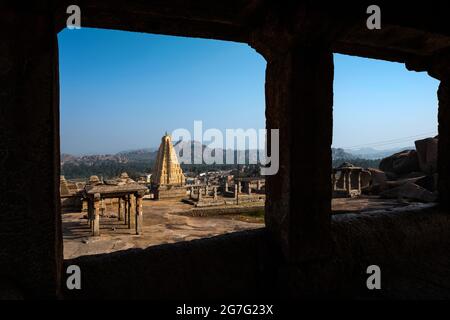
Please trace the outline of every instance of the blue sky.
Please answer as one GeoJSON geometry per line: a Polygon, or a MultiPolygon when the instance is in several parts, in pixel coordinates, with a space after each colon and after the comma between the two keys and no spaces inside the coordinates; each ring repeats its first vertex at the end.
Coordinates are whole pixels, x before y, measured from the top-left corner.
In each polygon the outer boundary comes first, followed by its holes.
{"type": "Polygon", "coordinates": [[[334,102],[333,113],[334,120],[333,145],[337,147],[356,147],[369,146],[378,149],[387,149],[406,146],[413,146],[416,139],[437,134],[437,90],[439,82],[425,73],[420,73],[408,71],[403,64],[335,54],[334,102]],[[399,141],[397,143],[386,142],[393,140],[399,141]]]}
{"type": "MultiPolygon", "coordinates": [[[[250,128],[265,128],[264,99],[265,60],[248,45],[222,41],[165,36],[117,31],[83,28],[79,30],[64,30],[59,34],[61,151],[65,153],[80,154],[110,153],[141,148],[156,147],[165,131],[170,132],[177,128],[192,130],[194,120],[202,120],[204,129],[211,128],[225,129],[250,128]]],[[[334,110],[334,131],[333,146],[346,147],[373,146],[380,149],[408,145],[415,139],[405,137],[429,135],[437,131],[437,102],[436,93],[438,82],[423,73],[409,72],[400,64],[340,55],[335,55],[334,110]],[[396,145],[383,141],[401,138],[396,145]]]]}

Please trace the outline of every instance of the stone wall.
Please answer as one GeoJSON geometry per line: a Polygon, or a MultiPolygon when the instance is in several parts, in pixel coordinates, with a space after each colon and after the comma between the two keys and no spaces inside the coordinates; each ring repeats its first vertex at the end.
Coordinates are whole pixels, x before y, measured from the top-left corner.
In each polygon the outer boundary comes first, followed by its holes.
{"type": "Polygon", "coordinates": [[[323,259],[307,261],[300,264],[292,264],[283,259],[280,251],[274,246],[269,233],[264,229],[241,232],[205,239],[151,247],[147,249],[135,249],[108,254],[81,257],[65,261],[65,265],[74,264],[81,266],[83,274],[83,289],[79,291],[65,291],[65,299],[103,298],[199,299],[250,298],[299,298],[304,297],[355,298],[450,297],[450,291],[439,290],[439,286],[450,288],[450,278],[447,271],[450,266],[450,257],[442,253],[450,251],[450,216],[433,209],[414,212],[409,211],[393,213],[354,214],[334,216],[331,223],[332,237],[332,253],[323,259]],[[366,267],[372,264],[379,265],[382,271],[383,291],[379,292],[369,292],[366,287],[366,267]],[[433,285],[433,279],[440,279],[438,283],[433,285]],[[431,261],[438,264],[433,266],[431,261]]]}
{"type": "Polygon", "coordinates": [[[0,93],[0,174],[2,178],[0,184],[0,284],[10,283],[26,298],[56,298],[59,292],[62,261],[62,244],[59,187],[60,173],[59,162],[59,98],[57,38],[54,29],[52,13],[48,10],[50,1],[42,1],[34,6],[30,3],[24,11],[0,4],[0,76],[1,80],[0,93]]]}

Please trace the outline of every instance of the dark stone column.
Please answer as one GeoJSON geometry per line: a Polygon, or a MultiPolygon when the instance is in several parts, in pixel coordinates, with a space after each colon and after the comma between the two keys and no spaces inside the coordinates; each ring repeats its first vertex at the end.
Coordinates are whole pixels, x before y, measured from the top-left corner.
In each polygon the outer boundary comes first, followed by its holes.
{"type": "Polygon", "coordinates": [[[327,48],[317,47],[304,47],[295,44],[285,51],[267,55],[266,88],[266,128],[280,129],[280,166],[278,174],[266,178],[266,225],[279,243],[286,258],[290,261],[300,261],[305,259],[316,258],[327,254],[330,238],[331,188],[331,166],[333,79],[334,69],[332,52],[327,48]]]}
{"type": "Polygon", "coordinates": [[[36,9],[31,3],[24,11],[3,8],[0,12],[0,104],[0,192],[0,284],[5,279],[17,287],[26,298],[53,298],[59,296],[63,261],[59,189],[60,172],[59,157],[59,100],[57,35],[54,30],[53,19],[47,4],[44,0],[36,9]]]}
{"type": "Polygon", "coordinates": [[[447,78],[443,77],[439,86],[438,93],[439,104],[438,119],[438,131],[439,135],[438,146],[438,182],[439,202],[442,207],[447,210],[450,210],[450,74],[447,78]]]}

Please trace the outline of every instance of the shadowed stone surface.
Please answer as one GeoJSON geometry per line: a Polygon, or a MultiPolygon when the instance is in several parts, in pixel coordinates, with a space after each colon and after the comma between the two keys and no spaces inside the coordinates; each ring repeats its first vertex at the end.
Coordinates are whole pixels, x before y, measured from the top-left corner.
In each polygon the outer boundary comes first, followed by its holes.
{"type": "Polygon", "coordinates": [[[450,249],[450,238],[447,231],[450,226],[450,216],[432,208],[420,210],[398,210],[394,212],[381,212],[339,215],[333,216],[331,225],[332,235],[332,254],[326,259],[306,261],[299,264],[286,263],[269,239],[266,230],[261,229],[230,234],[212,238],[159,246],[143,249],[135,249],[104,255],[87,256],[65,261],[66,265],[77,264],[83,271],[83,292],[67,291],[66,298],[102,298],[209,299],[216,300],[228,297],[239,298],[295,298],[308,297],[373,298],[377,299],[394,298],[450,298],[450,281],[448,274],[450,259],[445,253],[450,249]],[[383,291],[371,293],[366,287],[366,267],[373,264],[379,265],[382,271],[383,291]]]}

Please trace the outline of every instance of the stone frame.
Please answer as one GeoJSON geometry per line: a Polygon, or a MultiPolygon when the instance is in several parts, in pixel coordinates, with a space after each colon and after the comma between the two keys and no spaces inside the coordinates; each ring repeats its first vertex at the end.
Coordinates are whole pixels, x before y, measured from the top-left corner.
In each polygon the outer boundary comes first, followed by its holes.
{"type": "MultiPolygon", "coordinates": [[[[404,62],[409,70],[425,71],[442,82],[439,87],[439,150],[438,161],[440,204],[446,210],[450,210],[450,74],[448,42],[450,35],[435,16],[422,20],[423,8],[416,9],[400,8],[395,12],[411,20],[395,20],[392,10],[384,21],[384,30],[369,35],[358,23],[364,24],[365,11],[362,4],[347,11],[337,5],[323,9],[314,5],[284,6],[256,1],[231,4],[224,2],[203,2],[194,6],[193,1],[167,1],[166,6],[135,1],[120,2],[85,1],[82,11],[82,26],[86,26],[246,42],[262,54],[267,61],[266,80],[266,128],[280,128],[280,173],[267,179],[266,227],[272,240],[281,250],[284,260],[292,264],[328,257],[330,249],[331,195],[330,189],[333,79],[333,52],[404,62]],[[301,159],[301,148],[311,149],[311,159],[301,159]],[[420,37],[433,36],[434,44],[420,43],[420,37]],[[293,127],[300,128],[299,138],[292,135],[293,127]],[[286,22],[285,17],[296,13],[296,19],[286,22]],[[309,107],[298,109],[298,104],[309,107]],[[384,39],[383,32],[391,35],[384,39]],[[295,143],[300,146],[290,148],[295,143]]],[[[1,205],[6,219],[0,228],[0,241],[8,244],[1,249],[0,258],[9,264],[0,267],[0,275],[8,274],[28,297],[56,297],[61,295],[63,264],[59,190],[59,98],[57,32],[65,26],[67,1],[43,1],[23,8],[19,5],[2,5],[1,20],[3,25],[0,73],[8,79],[2,88],[5,105],[0,121],[4,136],[0,143],[2,172],[10,184],[1,186],[0,192],[9,200],[1,205]],[[8,229],[16,225],[13,235],[8,229]]]]}

